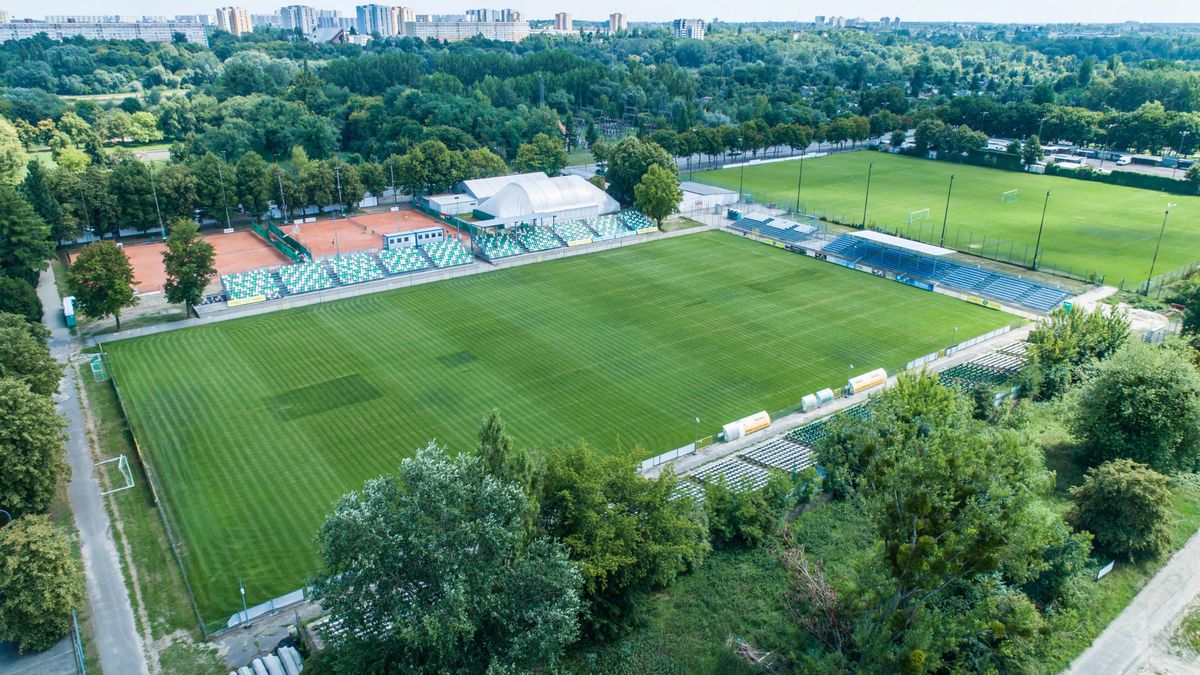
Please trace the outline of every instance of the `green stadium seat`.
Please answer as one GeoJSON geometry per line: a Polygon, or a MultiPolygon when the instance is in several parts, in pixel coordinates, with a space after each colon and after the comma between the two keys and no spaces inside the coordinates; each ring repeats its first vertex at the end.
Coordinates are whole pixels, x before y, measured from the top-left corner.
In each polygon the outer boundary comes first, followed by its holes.
{"type": "Polygon", "coordinates": [[[278,272],[286,290],[290,294],[299,294],[327,289],[333,287],[335,283],[326,266],[318,261],[285,266],[278,268],[278,272]]]}
{"type": "Polygon", "coordinates": [[[277,298],[281,295],[279,286],[272,275],[270,268],[263,268],[241,273],[222,275],[221,281],[229,300],[240,300],[257,296],[264,296],[268,298],[277,298]]]}
{"type": "Polygon", "coordinates": [[[442,241],[426,245],[422,247],[424,251],[433,262],[434,266],[438,268],[444,268],[468,264],[474,262],[473,256],[457,239],[449,238],[442,241]]]}
{"type": "Polygon", "coordinates": [[[406,247],[387,250],[379,252],[379,260],[386,272],[390,275],[404,274],[430,268],[430,262],[423,256],[417,247],[406,247]]]}
{"type": "Polygon", "coordinates": [[[330,264],[335,275],[342,285],[350,285],[382,278],[383,272],[379,263],[369,253],[362,253],[331,259],[330,264]]]}

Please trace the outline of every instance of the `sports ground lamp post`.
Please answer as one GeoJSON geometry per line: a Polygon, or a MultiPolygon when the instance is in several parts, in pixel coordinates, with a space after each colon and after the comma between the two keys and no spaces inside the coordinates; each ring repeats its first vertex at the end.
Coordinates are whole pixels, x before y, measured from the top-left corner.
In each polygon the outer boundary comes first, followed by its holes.
{"type": "Polygon", "coordinates": [[[1040,250],[1040,244],[1042,237],[1048,205],[1048,201],[1050,196],[1050,191],[1046,191],[1044,205],[1039,226],[1038,234],[1036,239],[1034,252],[1031,266],[1031,270],[1037,271],[1037,262],[1040,250]]]}
{"type": "Polygon", "coordinates": [[[867,229],[867,212],[873,166],[873,162],[868,162],[868,169],[864,199],[864,204],[862,224],[863,229],[867,229]]]}
{"type": "Polygon", "coordinates": [[[1149,274],[1145,286],[1144,295],[1148,295],[1149,293],[1157,258],[1161,244],[1162,239],[1165,232],[1165,228],[1171,207],[1178,205],[1174,203],[1168,203],[1165,210],[1160,230],[1150,268],[1149,274]]]}
{"type": "Polygon", "coordinates": [[[955,178],[955,174],[951,174],[949,181],[949,185],[947,193],[946,203],[942,228],[939,246],[944,246],[950,205],[950,201],[955,178]]]}

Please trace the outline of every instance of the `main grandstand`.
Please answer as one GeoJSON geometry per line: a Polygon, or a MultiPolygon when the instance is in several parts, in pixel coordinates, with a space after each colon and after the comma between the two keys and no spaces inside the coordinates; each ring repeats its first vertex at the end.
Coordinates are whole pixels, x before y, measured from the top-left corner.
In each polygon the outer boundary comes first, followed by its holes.
{"type": "Polygon", "coordinates": [[[1049,312],[1070,297],[1070,293],[1061,288],[946,259],[954,251],[869,230],[850,232],[831,237],[823,233],[818,224],[804,223],[760,213],[750,213],[732,223],[731,227],[745,233],[779,242],[794,250],[853,268],[876,272],[907,284],[932,290],[940,287],[966,294],[981,301],[996,302],[1040,312],[1049,312]]]}

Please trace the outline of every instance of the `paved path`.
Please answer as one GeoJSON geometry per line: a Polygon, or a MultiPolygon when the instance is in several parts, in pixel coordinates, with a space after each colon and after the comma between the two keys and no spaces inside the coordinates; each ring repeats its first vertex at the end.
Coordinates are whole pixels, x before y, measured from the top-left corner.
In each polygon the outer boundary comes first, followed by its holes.
{"type": "MultiPolygon", "coordinates": [[[[1100,673],[1115,675],[1139,672],[1151,655],[1153,643],[1167,635],[1200,590],[1200,531],[1192,536],[1189,540],[1135,597],[1125,609],[1083,653],[1072,662],[1066,673],[1070,675],[1089,675],[1100,673]]],[[[1190,672],[1200,672],[1200,664],[1190,664],[1190,672]]]]}
{"type": "MultiPolygon", "coordinates": [[[[68,366],[59,394],[54,397],[67,423],[67,456],[72,472],[68,492],[78,531],[92,616],[92,623],[101,669],[111,675],[148,674],[140,636],[137,631],[106,509],[103,504],[78,393],[75,372],[68,366]]],[[[77,351],[78,343],[68,332],[61,316],[61,305],[53,275],[48,271],[42,273],[37,291],[45,309],[43,321],[52,332],[49,346],[59,362],[68,362],[71,355],[77,351]]]]}

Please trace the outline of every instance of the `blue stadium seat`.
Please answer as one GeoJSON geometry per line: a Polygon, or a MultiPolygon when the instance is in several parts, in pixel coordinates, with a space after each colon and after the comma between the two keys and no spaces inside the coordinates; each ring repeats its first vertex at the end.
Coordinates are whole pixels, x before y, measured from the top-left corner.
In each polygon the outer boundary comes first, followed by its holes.
{"type": "Polygon", "coordinates": [[[925,280],[943,286],[1043,312],[1049,312],[1070,296],[1067,291],[1043,284],[987,270],[953,262],[876,242],[844,233],[827,244],[822,251],[876,268],[925,280]]]}

